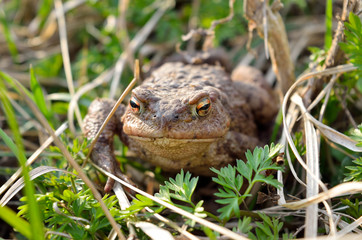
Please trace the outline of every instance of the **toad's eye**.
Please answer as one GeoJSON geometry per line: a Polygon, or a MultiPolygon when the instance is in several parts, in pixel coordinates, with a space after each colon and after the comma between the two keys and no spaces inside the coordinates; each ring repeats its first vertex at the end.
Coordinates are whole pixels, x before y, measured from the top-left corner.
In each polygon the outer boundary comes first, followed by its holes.
{"type": "Polygon", "coordinates": [[[129,105],[133,112],[137,114],[139,114],[141,111],[142,104],[136,97],[132,96],[129,102],[129,105]]]}
{"type": "Polygon", "coordinates": [[[205,97],[198,102],[196,106],[196,111],[197,115],[202,117],[207,115],[210,112],[211,108],[211,102],[209,98],[207,97],[205,97]]]}

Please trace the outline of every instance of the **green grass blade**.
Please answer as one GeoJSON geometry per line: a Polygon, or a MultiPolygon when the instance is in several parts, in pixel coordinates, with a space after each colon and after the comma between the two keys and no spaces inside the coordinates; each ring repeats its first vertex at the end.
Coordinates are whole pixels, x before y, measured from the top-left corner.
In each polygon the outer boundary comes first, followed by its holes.
{"type": "Polygon", "coordinates": [[[0,9],[0,23],[2,27],[0,30],[2,29],[3,30],[3,34],[5,37],[6,43],[7,41],[8,48],[12,57],[15,62],[18,62],[18,51],[16,47],[16,45],[11,35],[11,32],[9,28],[8,24],[6,20],[5,13],[3,9],[0,9]]]}
{"type": "Polygon", "coordinates": [[[32,236],[30,224],[22,218],[16,215],[16,213],[14,212],[9,208],[5,206],[4,207],[0,206],[0,218],[1,218],[11,226],[19,232],[24,236],[29,239],[34,239],[32,236]]]}
{"type": "Polygon", "coordinates": [[[333,12],[332,11],[333,9],[332,4],[332,0],[326,0],[326,4],[325,21],[326,28],[325,39],[325,48],[326,52],[331,46],[332,42],[332,16],[333,12]]]}
{"type": "MultiPolygon", "coordinates": [[[[5,81],[13,88],[18,92],[21,94],[23,93],[18,89],[18,86],[14,83],[15,81],[12,77],[8,75],[1,71],[0,72],[0,80],[4,80],[5,81]]],[[[35,100],[32,94],[24,87],[22,87],[23,91],[29,96],[27,97],[31,98],[34,102],[35,100]]]]}
{"type": "Polygon", "coordinates": [[[50,124],[51,122],[51,114],[46,105],[45,96],[44,98],[43,92],[41,86],[37,80],[35,76],[35,75],[34,71],[32,67],[30,67],[30,84],[31,88],[34,98],[35,102],[40,110],[47,119],[50,124]]]}
{"type": "MultiPolygon", "coordinates": [[[[19,149],[17,147],[8,135],[1,129],[0,130],[0,136],[13,153],[18,159],[20,158],[19,154],[25,153],[17,150],[19,149]]],[[[25,158],[25,154],[24,156],[21,156],[25,158]]]]}
{"type": "Polygon", "coordinates": [[[272,135],[270,141],[270,143],[276,142],[277,141],[277,137],[281,127],[282,127],[283,119],[282,112],[280,109],[277,116],[275,119],[275,123],[273,128],[272,135]]]}
{"type": "Polygon", "coordinates": [[[20,133],[18,124],[12,107],[8,98],[6,88],[4,82],[0,80],[0,98],[6,118],[7,122],[11,129],[13,136],[14,141],[18,151],[17,156],[21,166],[24,179],[25,183],[25,193],[28,201],[29,207],[29,214],[31,227],[32,239],[44,239],[43,224],[42,219],[39,208],[34,195],[35,191],[33,182],[30,180],[29,171],[28,167],[26,165],[26,161],[25,152],[20,133]]]}
{"type": "Polygon", "coordinates": [[[37,17],[38,16],[41,22],[40,24],[40,28],[44,28],[43,27],[45,24],[47,18],[49,14],[52,10],[53,4],[53,0],[42,0],[39,5],[38,13],[37,17]]]}

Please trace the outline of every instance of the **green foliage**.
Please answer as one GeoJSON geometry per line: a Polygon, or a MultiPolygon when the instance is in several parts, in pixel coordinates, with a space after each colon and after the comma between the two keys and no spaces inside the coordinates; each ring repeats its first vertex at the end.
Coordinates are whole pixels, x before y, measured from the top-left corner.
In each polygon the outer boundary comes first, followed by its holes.
{"type": "Polygon", "coordinates": [[[316,63],[321,66],[324,64],[326,55],[326,51],[317,47],[308,47],[308,49],[311,53],[311,55],[309,57],[313,65],[314,64],[316,63]]]}
{"type": "Polygon", "coordinates": [[[31,66],[30,71],[30,84],[31,88],[34,98],[35,102],[42,113],[47,119],[50,125],[52,126],[52,122],[51,119],[53,116],[51,111],[47,106],[43,92],[43,91],[39,83],[36,78],[33,68],[31,66]]]}
{"type": "Polygon", "coordinates": [[[41,22],[40,25],[40,27],[43,27],[46,21],[48,15],[51,11],[53,7],[53,0],[41,0],[41,3],[40,1],[39,6],[38,15],[41,22]]]}
{"type": "MultiPolygon", "coordinates": [[[[61,137],[67,148],[67,151],[71,154],[72,158],[78,162],[80,164],[84,162],[88,153],[89,141],[85,138],[81,137],[77,138],[74,138],[72,141],[68,139],[67,140],[63,134],[61,137]]],[[[56,146],[50,146],[50,150],[55,153],[59,153],[58,157],[56,158],[62,161],[60,162],[63,162],[68,163],[62,154],[61,150],[56,146]]],[[[59,167],[62,164],[58,164],[59,167]]]]}
{"type": "Polygon", "coordinates": [[[244,216],[243,219],[239,219],[238,222],[237,228],[234,228],[233,230],[234,232],[238,232],[242,233],[247,234],[253,229],[253,225],[252,227],[251,222],[252,221],[251,217],[248,217],[244,216]]]}
{"type": "Polygon", "coordinates": [[[362,28],[362,24],[360,18],[352,12],[350,12],[349,18],[349,22],[345,22],[345,28],[346,28],[344,32],[345,34],[346,42],[344,43],[340,43],[341,49],[345,51],[345,53],[349,54],[350,60],[351,62],[361,70],[362,70],[362,34],[361,30],[362,28]]]}
{"type": "Polygon", "coordinates": [[[5,206],[0,206],[0,218],[7,222],[10,225],[24,236],[29,239],[31,239],[32,238],[31,227],[29,223],[22,218],[18,216],[17,216],[15,212],[9,208],[5,206]]]}
{"type": "MultiPolygon", "coordinates": [[[[107,236],[111,228],[110,224],[99,204],[95,199],[88,188],[80,180],[74,181],[74,176],[70,176],[62,174],[46,174],[39,179],[43,188],[45,187],[43,194],[36,194],[35,196],[46,224],[48,231],[60,232],[70,234],[73,239],[98,239],[107,236]]],[[[121,220],[121,212],[118,208],[118,202],[115,195],[111,196],[105,195],[103,199],[107,207],[111,213],[121,225],[124,224],[121,220]]],[[[28,217],[28,205],[26,204],[19,207],[19,215],[28,217]]],[[[52,239],[63,239],[59,236],[54,235],[52,239]]],[[[20,201],[26,201],[25,197],[20,201]]]]}
{"type": "MultiPolygon", "coordinates": [[[[256,227],[254,227],[251,223],[252,220],[251,217],[245,217],[241,220],[239,219],[237,228],[234,231],[243,233],[248,235],[249,238],[255,240],[269,240],[271,239],[276,240],[280,239],[280,234],[284,224],[276,218],[272,218],[263,213],[258,213],[263,222],[255,221],[256,227]]],[[[282,239],[293,239],[294,237],[290,234],[285,233],[281,235],[282,239]]]]}
{"type": "MultiPolygon", "coordinates": [[[[194,214],[199,217],[203,218],[207,216],[202,205],[204,201],[202,200],[195,205],[192,200],[192,196],[195,190],[198,181],[198,177],[192,177],[191,179],[191,175],[188,171],[185,175],[182,169],[180,173],[176,175],[175,179],[170,178],[169,181],[165,181],[165,185],[160,186],[160,191],[155,196],[167,202],[171,203],[180,208],[184,210],[194,214]],[[182,202],[186,204],[185,206],[176,202],[182,202]]],[[[195,223],[193,221],[188,222],[192,227],[195,223]]]]}
{"type": "Polygon", "coordinates": [[[146,207],[153,208],[151,207],[156,207],[155,210],[155,212],[159,212],[164,209],[154,202],[149,198],[139,194],[136,194],[136,198],[134,199],[133,200],[131,206],[126,209],[126,210],[122,212],[124,216],[130,216],[136,214],[142,210],[146,207]]]}
{"type": "Polygon", "coordinates": [[[348,176],[343,180],[346,181],[362,181],[362,157],[352,161],[356,164],[353,166],[346,166],[346,170],[347,169],[351,172],[349,172],[344,175],[348,176]]]}
{"type": "Polygon", "coordinates": [[[53,77],[58,76],[62,68],[63,64],[63,62],[61,54],[56,54],[43,59],[34,64],[34,71],[36,75],[44,77],[53,77]]]}
{"type": "MultiPolygon", "coordinates": [[[[203,201],[200,201],[196,204],[193,203],[192,198],[194,192],[196,188],[198,177],[191,178],[191,174],[187,171],[186,175],[182,169],[181,172],[176,175],[175,179],[171,178],[167,181],[165,181],[165,185],[161,185],[160,188],[159,193],[156,193],[155,196],[184,210],[194,214],[199,217],[203,218],[206,217],[206,214],[203,207],[202,208],[203,201]]],[[[132,200],[132,205],[123,213],[129,216],[135,214],[142,210],[146,207],[150,207],[157,213],[166,208],[141,195],[136,195],[136,199],[132,200]]],[[[191,221],[187,221],[187,224],[193,226],[195,223],[191,221]]]]}
{"type": "Polygon", "coordinates": [[[14,61],[17,62],[18,60],[18,51],[15,42],[11,33],[10,27],[8,21],[6,20],[5,11],[2,9],[0,9],[0,24],[2,28],[3,34],[7,43],[8,47],[9,50],[14,61]]]}
{"type": "MultiPolygon", "coordinates": [[[[346,170],[347,169],[351,172],[345,173],[346,177],[344,180],[345,181],[362,181],[362,157],[360,157],[355,160],[351,161],[356,164],[353,166],[346,166],[346,170]]],[[[356,147],[357,146],[362,147],[362,124],[360,124],[357,128],[353,129],[352,128],[349,132],[350,137],[356,141],[357,141],[356,147]]]]}
{"type": "MultiPolygon", "coordinates": [[[[256,240],[263,240],[263,239],[267,240],[271,239],[278,240],[280,235],[279,233],[281,230],[283,226],[283,222],[279,222],[279,220],[275,218],[271,218],[266,215],[262,213],[259,213],[259,216],[262,218],[263,222],[256,222],[257,228],[255,229],[256,235],[255,235],[251,232],[248,233],[249,238],[256,240]]],[[[291,234],[284,233],[282,236],[282,239],[289,239],[293,238],[291,234]]]]}
{"type": "Polygon", "coordinates": [[[295,4],[299,7],[303,9],[306,8],[307,5],[305,0],[282,0],[283,4],[287,7],[289,6],[287,5],[295,4]]]}
{"type": "Polygon", "coordinates": [[[362,24],[360,18],[356,15],[351,12],[349,16],[349,22],[345,22],[345,42],[340,42],[341,49],[349,56],[350,62],[358,68],[356,75],[358,76],[357,79],[356,86],[359,91],[362,92],[362,33],[361,28],[362,30],[362,24]]]}
{"type": "MultiPolygon", "coordinates": [[[[345,205],[350,207],[346,210],[346,212],[347,214],[356,219],[360,218],[362,215],[362,205],[360,203],[358,198],[356,198],[354,203],[352,202],[348,199],[341,199],[341,202],[345,205]]],[[[350,221],[349,219],[349,221],[347,220],[349,223],[350,221]]]]}
{"type": "Polygon", "coordinates": [[[352,128],[349,132],[350,137],[359,143],[356,144],[356,146],[362,147],[362,124],[360,124],[357,128],[353,129],[352,128]]]}
{"type": "Polygon", "coordinates": [[[239,218],[240,216],[239,206],[242,204],[246,197],[250,196],[250,192],[255,183],[259,182],[268,184],[277,188],[281,187],[281,184],[275,179],[273,179],[273,175],[265,176],[262,172],[269,170],[282,170],[282,167],[278,166],[271,161],[278,153],[283,146],[271,144],[270,148],[266,145],[264,149],[257,146],[252,154],[250,150],[246,152],[247,161],[237,160],[237,165],[224,167],[219,170],[212,168],[210,169],[218,175],[212,180],[222,186],[215,195],[220,198],[215,202],[226,205],[217,211],[221,213],[220,218],[224,220],[227,220],[234,216],[239,218]],[[243,194],[239,193],[244,182],[243,179],[247,180],[248,187],[243,194]]]}
{"type": "Polygon", "coordinates": [[[330,47],[332,43],[332,26],[333,18],[332,20],[333,11],[333,7],[332,0],[326,0],[326,10],[325,22],[326,26],[325,41],[325,50],[329,50],[330,47]]]}
{"type": "MultiPolygon", "coordinates": [[[[234,10],[235,14],[232,20],[223,24],[217,26],[215,30],[214,46],[226,45],[229,40],[246,33],[247,31],[247,23],[243,15],[243,1],[235,1],[234,6],[234,10]]],[[[199,27],[207,29],[211,26],[211,23],[215,20],[227,17],[229,14],[229,1],[219,1],[215,0],[211,1],[206,0],[202,0],[200,4],[200,10],[198,15],[199,19],[199,27]]],[[[191,6],[189,6],[190,10],[191,12],[191,6]]]]}

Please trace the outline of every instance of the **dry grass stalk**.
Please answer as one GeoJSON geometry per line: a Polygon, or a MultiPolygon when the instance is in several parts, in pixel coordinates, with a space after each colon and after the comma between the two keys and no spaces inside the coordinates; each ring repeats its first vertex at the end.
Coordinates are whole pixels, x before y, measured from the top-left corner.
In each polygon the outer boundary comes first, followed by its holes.
{"type": "MultiPolygon", "coordinates": [[[[70,61],[68,43],[66,26],[64,14],[63,5],[61,0],[55,0],[55,3],[54,1],[56,11],[55,11],[58,22],[59,28],[60,44],[62,55],[64,68],[68,87],[69,91],[71,97],[74,96],[75,92],[73,79],[71,69],[71,65],[70,61]]],[[[75,109],[75,113],[77,118],[78,123],[82,128],[82,119],[78,105],[76,105],[75,109]]],[[[73,125],[70,125],[70,128],[74,135],[75,133],[75,129],[72,129],[73,125]]]]}
{"type": "Polygon", "coordinates": [[[246,0],[244,3],[244,10],[245,16],[249,21],[249,32],[256,28],[260,36],[265,38],[268,43],[268,47],[274,70],[280,85],[283,96],[295,81],[294,68],[293,62],[290,56],[290,50],[285,28],[283,21],[278,11],[281,7],[281,3],[277,0],[269,7],[269,0],[262,1],[246,0]]]}
{"type": "Polygon", "coordinates": [[[284,207],[295,210],[298,209],[304,208],[313,204],[319,203],[326,200],[339,196],[349,195],[351,194],[362,193],[362,182],[347,182],[338,185],[326,191],[314,196],[307,199],[299,200],[301,201],[290,202],[283,205],[284,207]]]}

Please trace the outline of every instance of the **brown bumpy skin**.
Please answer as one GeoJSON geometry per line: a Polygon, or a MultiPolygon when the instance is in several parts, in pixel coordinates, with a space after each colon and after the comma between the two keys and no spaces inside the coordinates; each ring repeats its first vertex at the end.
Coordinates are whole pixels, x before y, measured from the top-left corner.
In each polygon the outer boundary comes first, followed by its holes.
{"type": "MultiPolygon", "coordinates": [[[[233,162],[237,159],[245,159],[245,151],[267,141],[258,138],[261,129],[267,124],[273,121],[278,109],[278,105],[271,90],[258,70],[250,67],[238,67],[233,73],[231,78],[220,66],[204,64],[196,65],[174,62],[165,64],[156,70],[139,86],[132,91],[131,103],[126,109],[123,105],[113,117],[99,139],[91,157],[94,162],[103,168],[113,173],[119,173],[113,152],[113,135],[116,133],[126,145],[142,159],[171,172],[178,172],[181,168],[200,175],[211,175],[210,167],[219,168],[233,162]]],[[[112,100],[96,99],[92,104],[85,119],[85,134],[87,138],[93,138],[114,104],[112,100]]],[[[110,190],[113,184],[110,179],[106,185],[106,190],[110,190]]]]}

